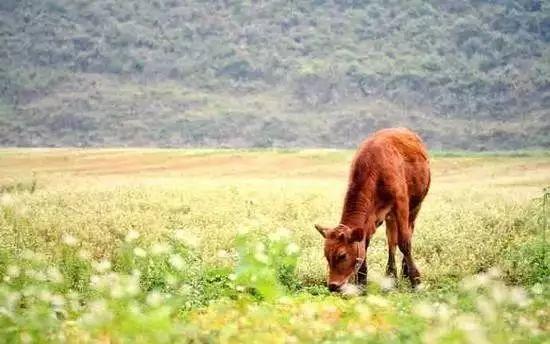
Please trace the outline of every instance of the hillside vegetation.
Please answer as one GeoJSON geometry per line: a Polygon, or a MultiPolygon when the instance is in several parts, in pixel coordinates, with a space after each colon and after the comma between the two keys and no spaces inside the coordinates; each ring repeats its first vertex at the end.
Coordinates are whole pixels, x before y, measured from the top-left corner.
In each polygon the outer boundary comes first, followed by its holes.
{"type": "Polygon", "coordinates": [[[447,1],[318,0],[290,2],[286,1],[104,0],[1,0],[0,5],[0,145],[49,146],[220,146],[243,147],[290,146],[354,146],[365,135],[383,126],[407,126],[419,131],[431,147],[481,150],[550,147],[550,2],[537,0],[447,1]]]}

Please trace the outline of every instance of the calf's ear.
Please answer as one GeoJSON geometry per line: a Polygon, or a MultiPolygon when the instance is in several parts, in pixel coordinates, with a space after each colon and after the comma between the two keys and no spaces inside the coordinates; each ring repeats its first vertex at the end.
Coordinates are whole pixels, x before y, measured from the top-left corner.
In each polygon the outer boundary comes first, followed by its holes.
{"type": "Polygon", "coordinates": [[[326,232],[328,229],[319,225],[316,224],[314,225],[317,231],[325,238],[326,236],[326,232]]]}
{"type": "Polygon", "coordinates": [[[357,228],[352,229],[350,235],[350,241],[353,242],[359,242],[363,240],[364,238],[364,232],[363,228],[359,227],[355,227],[357,228]]]}

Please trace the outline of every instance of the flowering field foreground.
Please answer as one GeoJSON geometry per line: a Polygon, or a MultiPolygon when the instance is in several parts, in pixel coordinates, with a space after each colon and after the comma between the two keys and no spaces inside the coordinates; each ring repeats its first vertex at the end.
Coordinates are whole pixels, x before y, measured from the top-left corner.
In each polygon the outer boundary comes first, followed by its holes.
{"type": "Polygon", "coordinates": [[[394,281],[383,276],[386,259],[385,236],[383,228],[375,235],[368,252],[369,284],[358,296],[330,296],[324,285],[325,268],[321,238],[311,225],[316,222],[333,224],[338,220],[351,151],[303,151],[59,150],[0,150],[0,342],[139,343],[164,342],[285,343],[302,342],[549,343],[550,304],[548,244],[543,241],[543,225],[549,219],[543,208],[543,186],[550,184],[550,156],[544,152],[514,156],[435,156],[432,160],[434,175],[432,188],[420,214],[412,248],[424,279],[420,289],[412,292],[406,280],[394,281]]]}

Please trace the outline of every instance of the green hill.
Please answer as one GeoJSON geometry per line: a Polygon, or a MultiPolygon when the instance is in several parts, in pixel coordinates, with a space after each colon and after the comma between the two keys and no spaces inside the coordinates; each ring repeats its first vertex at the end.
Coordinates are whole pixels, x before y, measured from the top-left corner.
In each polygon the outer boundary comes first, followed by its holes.
{"type": "Polygon", "coordinates": [[[447,1],[317,0],[305,1],[83,0],[1,0],[0,5],[0,145],[9,146],[227,146],[235,147],[298,146],[352,147],[368,133],[386,126],[407,126],[419,131],[433,149],[483,149],[550,148],[550,2],[533,0],[447,1]]]}

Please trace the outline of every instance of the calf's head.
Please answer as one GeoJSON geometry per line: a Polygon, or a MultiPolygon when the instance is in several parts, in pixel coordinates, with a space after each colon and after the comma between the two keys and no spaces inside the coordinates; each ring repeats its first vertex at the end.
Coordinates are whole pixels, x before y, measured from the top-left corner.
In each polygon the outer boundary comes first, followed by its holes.
{"type": "Polygon", "coordinates": [[[314,226],[325,239],[324,249],[324,253],[328,263],[329,271],[327,282],[329,290],[337,292],[341,290],[356,273],[356,264],[364,258],[364,247],[362,244],[364,236],[364,232],[362,228],[356,228],[352,229],[343,225],[338,226],[335,228],[325,228],[318,225],[314,226]]]}

